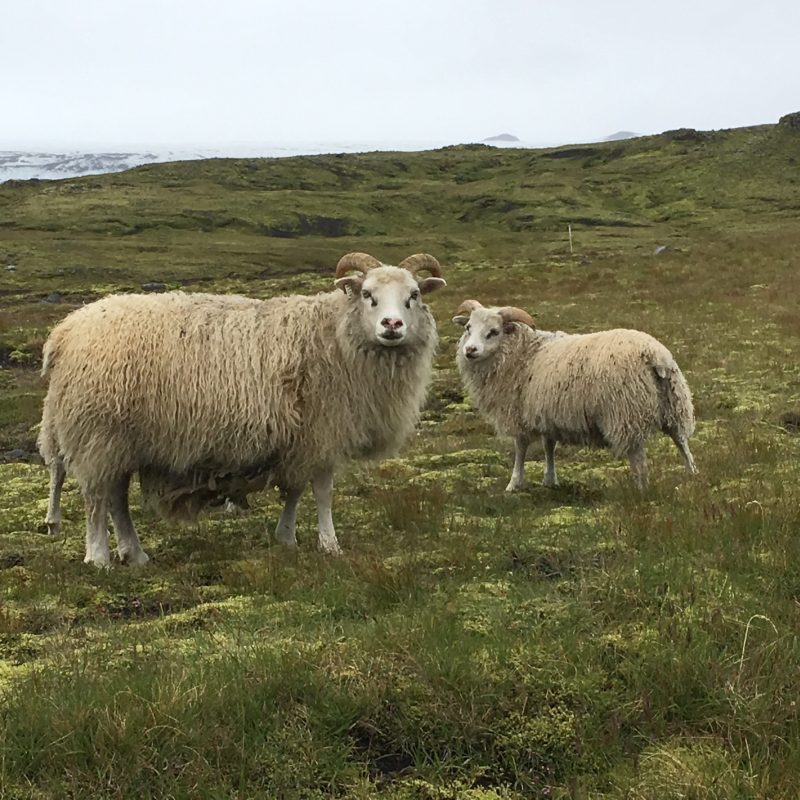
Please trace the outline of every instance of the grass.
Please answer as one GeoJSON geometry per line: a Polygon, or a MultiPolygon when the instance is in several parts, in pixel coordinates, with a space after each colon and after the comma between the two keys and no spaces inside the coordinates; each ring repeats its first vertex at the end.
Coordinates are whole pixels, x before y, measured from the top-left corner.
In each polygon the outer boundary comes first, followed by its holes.
{"type": "Polygon", "coordinates": [[[800,792],[800,725],[796,697],[800,651],[800,437],[797,432],[800,389],[796,215],[800,186],[786,167],[800,156],[800,138],[766,125],[685,141],[670,135],[553,151],[453,148],[429,153],[203,162],[145,167],[120,175],[0,186],[0,257],[18,268],[0,275],[0,450],[32,450],[42,391],[35,372],[46,330],[78,303],[155,279],[191,290],[236,291],[258,296],[328,288],[337,256],[356,247],[390,260],[424,248],[442,258],[450,286],[432,300],[442,340],[433,390],[418,434],[402,456],[376,465],[353,464],[338,477],[335,514],[344,557],[331,560],[313,551],[315,516],[310,496],[301,504],[296,552],[271,544],[267,535],[280,511],[276,493],[261,493],[249,515],[208,514],[193,526],[175,528],[132,505],[142,539],[153,560],[145,570],[97,571],[82,565],[82,503],[74,484],[64,486],[64,539],[42,534],[48,478],[41,466],[16,460],[0,465],[0,798],[231,797],[420,799],[561,798],[660,800],[675,798],[796,798],[800,792]],[[532,453],[527,491],[507,497],[511,443],[498,439],[465,402],[452,361],[458,330],[447,320],[465,296],[526,307],[544,327],[578,331],[625,325],[647,329],[672,348],[695,393],[699,427],[692,444],[701,474],[687,482],[670,441],[650,442],[652,487],[641,497],[631,489],[626,466],[602,451],[559,449],[560,489],[539,487],[540,454],[532,453]],[[564,233],[572,223],[577,251],[570,257],[564,233]]]}

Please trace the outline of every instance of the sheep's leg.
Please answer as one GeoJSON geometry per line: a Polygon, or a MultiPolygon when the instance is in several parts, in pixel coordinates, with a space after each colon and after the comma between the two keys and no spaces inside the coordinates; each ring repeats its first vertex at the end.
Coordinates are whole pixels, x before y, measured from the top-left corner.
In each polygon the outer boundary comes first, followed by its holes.
{"type": "Polygon", "coordinates": [[[557,487],[559,483],[557,478],[555,458],[556,441],[549,437],[543,435],[542,440],[545,457],[545,469],[543,483],[544,487],[557,487]]]}
{"type": "Polygon", "coordinates": [[[645,446],[641,444],[631,449],[628,453],[628,458],[634,481],[638,489],[642,491],[646,489],[648,484],[648,468],[645,446]]]}
{"type": "Polygon", "coordinates": [[[319,548],[324,552],[331,554],[338,554],[342,552],[337,540],[332,518],[333,476],[333,470],[329,469],[313,477],[311,483],[317,506],[319,525],[319,548]]]}
{"type": "Polygon", "coordinates": [[[691,452],[689,448],[687,439],[679,434],[674,432],[669,432],[669,436],[673,441],[681,454],[683,458],[687,473],[691,475],[697,474],[698,470],[696,466],[691,452]]]}
{"type": "Polygon", "coordinates": [[[62,487],[65,479],[66,471],[61,456],[57,455],[51,460],[50,467],[50,483],[47,516],[46,517],[46,523],[49,533],[55,536],[60,535],[61,531],[61,507],[60,507],[62,487]]]}
{"type": "Polygon", "coordinates": [[[87,519],[86,532],[86,549],[84,562],[93,564],[99,567],[108,567],[110,563],[110,552],[108,538],[107,520],[108,514],[108,497],[105,493],[100,495],[94,494],[90,496],[85,494],[87,519]]]}
{"type": "Polygon", "coordinates": [[[113,486],[110,495],[110,505],[113,524],[117,539],[117,551],[121,562],[135,566],[142,566],[149,562],[149,557],[142,548],[130,515],[128,497],[130,475],[126,475],[113,486]]]}
{"type": "Polygon", "coordinates": [[[279,520],[275,530],[275,536],[278,542],[287,545],[295,546],[297,544],[296,537],[296,523],[297,507],[304,488],[305,487],[287,489],[283,492],[284,506],[279,520]]]}
{"type": "Polygon", "coordinates": [[[525,458],[530,442],[530,438],[526,435],[517,435],[515,438],[515,460],[511,478],[505,490],[507,492],[511,492],[516,491],[524,487],[525,483],[524,474],[525,462],[525,458]]]}

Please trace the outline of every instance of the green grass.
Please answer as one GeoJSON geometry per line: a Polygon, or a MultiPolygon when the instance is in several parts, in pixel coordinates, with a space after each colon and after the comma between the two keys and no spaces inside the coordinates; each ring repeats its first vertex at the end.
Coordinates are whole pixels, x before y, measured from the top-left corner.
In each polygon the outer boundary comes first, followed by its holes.
{"type": "Polygon", "coordinates": [[[143,512],[134,493],[134,516],[152,563],[144,570],[97,571],[82,565],[83,504],[73,483],[64,486],[64,540],[42,533],[48,476],[39,464],[0,463],[0,798],[137,797],[450,799],[582,798],[628,800],[796,798],[800,793],[800,724],[796,696],[800,658],[800,435],[789,421],[800,412],[800,324],[797,310],[800,185],[790,169],[800,155],[800,136],[767,126],[721,132],[695,142],[661,136],[550,152],[459,147],[428,153],[191,163],[145,167],[120,175],[0,186],[0,260],[17,264],[16,273],[0,271],[0,449],[32,449],[42,390],[35,372],[43,336],[53,323],[82,301],[158,279],[191,290],[236,291],[258,296],[329,288],[336,258],[355,247],[389,260],[427,249],[444,262],[449,288],[432,296],[442,340],[431,397],[418,435],[401,457],[375,465],[354,464],[338,477],[335,516],[345,556],[334,560],[314,552],[315,515],[310,495],[301,505],[296,552],[269,543],[281,504],[273,491],[258,496],[249,515],[208,514],[194,526],[174,527],[143,512]],[[506,496],[512,450],[465,403],[452,360],[458,330],[448,319],[466,296],[526,307],[545,327],[579,331],[626,325],[651,331],[673,350],[695,393],[699,426],[692,445],[701,474],[688,482],[670,441],[650,442],[652,486],[643,497],[632,491],[626,466],[602,451],[559,449],[560,489],[540,488],[541,455],[533,451],[527,491],[506,496]],[[569,257],[566,224],[575,233],[575,255],[569,257]],[[55,290],[62,302],[41,302],[55,290]]]}

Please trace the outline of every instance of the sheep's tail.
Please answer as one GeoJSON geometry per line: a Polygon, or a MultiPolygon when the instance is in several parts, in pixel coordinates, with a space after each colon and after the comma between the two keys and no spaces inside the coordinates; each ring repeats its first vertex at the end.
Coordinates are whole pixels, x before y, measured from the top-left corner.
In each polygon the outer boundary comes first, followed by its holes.
{"type": "Polygon", "coordinates": [[[56,347],[51,336],[44,344],[42,353],[43,357],[42,363],[41,374],[42,378],[49,378],[55,363],[55,355],[56,347]]]}
{"type": "Polygon", "coordinates": [[[686,441],[694,432],[695,428],[694,408],[690,389],[684,376],[675,361],[671,359],[669,363],[651,365],[659,387],[660,401],[661,427],[665,433],[674,434],[686,441]]]}
{"type": "Polygon", "coordinates": [[[50,465],[54,459],[61,457],[59,444],[52,418],[48,398],[45,398],[42,419],[39,428],[39,432],[37,436],[37,448],[45,464],[50,465]]]}

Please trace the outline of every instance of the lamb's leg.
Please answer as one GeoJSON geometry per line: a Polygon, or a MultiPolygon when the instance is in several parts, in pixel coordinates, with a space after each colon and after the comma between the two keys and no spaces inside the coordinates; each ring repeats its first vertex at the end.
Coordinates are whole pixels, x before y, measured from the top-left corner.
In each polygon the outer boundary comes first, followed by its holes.
{"type": "Polygon", "coordinates": [[[62,518],[60,504],[61,496],[61,492],[66,473],[62,458],[57,454],[52,460],[50,464],[50,483],[47,516],[46,517],[46,523],[50,534],[55,536],[60,535],[62,518]]]}
{"type": "Polygon", "coordinates": [[[297,506],[304,489],[304,487],[287,489],[283,492],[284,506],[275,531],[275,537],[280,543],[293,546],[297,544],[296,539],[296,524],[297,506]]]}
{"type": "Polygon", "coordinates": [[[627,453],[634,481],[638,489],[642,491],[646,489],[648,484],[648,469],[645,445],[641,444],[633,448],[627,453]]]}
{"type": "Polygon", "coordinates": [[[331,554],[338,554],[342,552],[337,540],[332,519],[333,470],[329,469],[314,476],[311,483],[317,506],[319,525],[319,548],[324,552],[331,554]]]}
{"type": "Polygon", "coordinates": [[[545,457],[545,470],[543,484],[546,487],[556,487],[559,485],[556,471],[555,456],[556,442],[555,440],[543,435],[542,440],[545,457]]]}
{"type": "Polygon", "coordinates": [[[113,486],[110,495],[110,505],[113,524],[117,539],[117,551],[121,562],[135,566],[142,566],[149,562],[149,557],[142,548],[129,512],[128,494],[130,481],[130,475],[126,475],[113,486]]]}
{"type": "Polygon", "coordinates": [[[84,562],[93,564],[99,567],[108,567],[110,563],[110,552],[108,538],[107,520],[108,512],[108,494],[95,494],[89,495],[85,494],[87,519],[86,532],[86,549],[84,562]]]}
{"type": "Polygon", "coordinates": [[[669,432],[669,436],[673,441],[681,454],[683,458],[687,473],[691,475],[697,474],[698,470],[696,466],[686,438],[675,432],[669,432]]]}
{"type": "Polygon", "coordinates": [[[507,492],[511,492],[516,491],[524,487],[525,483],[524,473],[525,463],[525,458],[530,442],[530,438],[526,435],[517,435],[515,438],[515,460],[511,478],[505,490],[507,492]]]}

